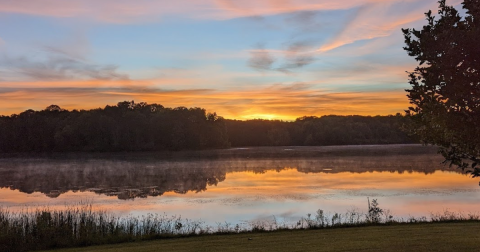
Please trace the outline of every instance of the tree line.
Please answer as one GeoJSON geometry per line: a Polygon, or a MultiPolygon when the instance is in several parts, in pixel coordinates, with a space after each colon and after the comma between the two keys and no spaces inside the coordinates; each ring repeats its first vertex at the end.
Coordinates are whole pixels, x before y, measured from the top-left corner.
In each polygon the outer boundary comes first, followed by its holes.
{"type": "Polygon", "coordinates": [[[114,106],[89,110],[65,110],[56,105],[52,105],[41,111],[27,110],[19,114],[0,117],[0,152],[50,152],[95,151],[107,152],[124,151],[192,150],[250,146],[280,146],[293,145],[300,146],[374,144],[395,144],[415,142],[400,129],[407,119],[399,114],[393,116],[340,116],[302,117],[293,122],[270,120],[254,120],[242,121],[225,119],[213,113],[206,113],[205,109],[180,107],[168,108],[158,104],[136,103],[132,101],[123,101],[114,106]]]}
{"type": "Polygon", "coordinates": [[[58,106],[52,105],[41,111],[28,110],[19,114],[0,118],[0,152],[96,151],[141,151],[224,148],[229,146],[228,138],[224,119],[201,108],[167,108],[157,104],[137,103],[125,101],[119,103],[115,106],[107,106],[103,109],[83,110],[76,110],[70,111],[62,109],[58,106]]]}
{"type": "Polygon", "coordinates": [[[298,118],[294,122],[290,122],[271,120],[250,120],[246,121],[232,120],[226,120],[228,132],[229,140],[232,146],[310,146],[337,145],[357,145],[380,144],[398,144],[417,143],[418,141],[410,137],[402,130],[403,126],[408,123],[408,118],[399,114],[392,116],[338,116],[334,115],[318,117],[312,116],[298,118]]]}

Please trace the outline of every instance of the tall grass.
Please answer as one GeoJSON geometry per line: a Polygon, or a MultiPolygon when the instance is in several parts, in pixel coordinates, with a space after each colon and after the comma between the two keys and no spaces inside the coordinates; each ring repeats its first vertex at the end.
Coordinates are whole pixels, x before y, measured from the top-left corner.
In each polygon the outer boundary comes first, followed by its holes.
{"type": "Polygon", "coordinates": [[[279,221],[274,217],[269,220],[254,221],[233,225],[227,222],[217,223],[216,227],[209,226],[200,221],[195,221],[175,216],[149,214],[145,216],[137,217],[133,216],[117,217],[101,210],[94,210],[91,204],[81,204],[69,207],[62,210],[52,210],[46,207],[32,209],[26,208],[19,212],[12,212],[5,208],[0,208],[0,251],[23,251],[105,244],[173,237],[188,236],[203,234],[222,233],[258,232],[291,229],[310,229],[372,225],[429,222],[480,221],[480,216],[476,214],[466,214],[452,212],[447,210],[442,213],[431,214],[429,220],[425,217],[402,219],[397,219],[392,216],[389,211],[379,207],[377,200],[371,200],[367,214],[355,209],[350,210],[343,214],[336,213],[328,214],[319,208],[314,215],[310,214],[293,223],[279,221]]]}
{"type": "Polygon", "coordinates": [[[51,210],[47,208],[25,209],[20,212],[11,212],[7,209],[0,207],[0,251],[22,251],[48,249],[53,248],[82,246],[133,241],[176,236],[197,234],[202,232],[201,227],[202,223],[198,221],[192,221],[174,216],[168,217],[164,215],[150,215],[139,217],[130,216],[121,218],[113,216],[102,210],[92,210],[92,205],[70,207],[62,210],[51,210]]]}

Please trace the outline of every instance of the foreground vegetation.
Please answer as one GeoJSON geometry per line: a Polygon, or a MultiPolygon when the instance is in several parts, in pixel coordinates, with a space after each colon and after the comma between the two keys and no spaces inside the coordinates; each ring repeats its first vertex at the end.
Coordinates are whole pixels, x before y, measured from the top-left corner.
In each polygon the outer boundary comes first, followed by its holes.
{"type": "MultiPolygon", "coordinates": [[[[0,208],[0,251],[24,251],[71,247],[75,247],[169,238],[178,238],[190,236],[198,236],[241,233],[247,235],[272,231],[281,231],[284,236],[290,231],[308,229],[327,229],[343,227],[356,227],[382,225],[396,226],[407,223],[458,222],[471,222],[477,223],[471,227],[480,228],[480,216],[471,214],[467,215],[449,212],[433,215],[428,219],[424,217],[420,218],[396,219],[385,210],[380,208],[376,200],[371,200],[368,211],[366,214],[353,210],[349,211],[344,214],[337,213],[330,215],[319,209],[314,216],[310,214],[294,223],[280,223],[276,219],[252,222],[241,224],[220,223],[215,227],[209,226],[199,221],[194,221],[175,216],[146,215],[139,218],[131,216],[121,218],[110,215],[104,211],[94,210],[91,205],[81,205],[60,210],[38,209],[26,209],[20,212],[13,213],[5,209],[0,208]]],[[[206,238],[196,238],[200,242],[206,238]]],[[[471,225],[466,223],[462,225],[471,225]]]]}
{"type": "Polygon", "coordinates": [[[115,245],[92,246],[92,247],[55,250],[65,252],[94,252],[98,251],[113,252],[140,251],[144,252],[163,251],[293,251],[399,251],[478,251],[480,239],[478,235],[480,228],[480,222],[462,222],[460,223],[429,223],[383,226],[371,226],[350,228],[306,230],[286,230],[274,232],[250,233],[245,233],[233,235],[213,235],[174,239],[166,239],[153,241],[115,245]]]}
{"type": "MultiPolygon", "coordinates": [[[[413,70],[408,72],[411,88],[406,90],[411,105],[406,112],[410,115],[411,121],[409,131],[419,137],[422,142],[439,146],[447,162],[460,168],[474,177],[480,177],[480,112],[480,62],[477,57],[480,53],[480,47],[471,45],[477,44],[480,36],[480,0],[464,0],[461,5],[462,9],[458,9],[447,4],[446,0],[439,0],[438,11],[429,11],[425,13],[427,23],[420,29],[408,28],[402,30],[404,34],[406,47],[404,47],[410,57],[414,57],[418,64],[413,70]]],[[[450,5],[454,1],[447,1],[450,5]]]]}

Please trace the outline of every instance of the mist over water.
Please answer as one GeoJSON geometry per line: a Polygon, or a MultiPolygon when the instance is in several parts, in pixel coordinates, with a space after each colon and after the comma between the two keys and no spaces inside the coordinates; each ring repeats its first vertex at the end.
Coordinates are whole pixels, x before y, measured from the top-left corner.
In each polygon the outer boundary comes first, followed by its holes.
{"type": "Polygon", "coordinates": [[[226,221],[231,223],[276,218],[281,221],[291,221],[320,209],[332,213],[337,212],[342,213],[352,209],[367,212],[367,197],[378,199],[381,208],[389,209],[395,217],[428,216],[432,213],[448,210],[469,213],[479,212],[480,189],[477,181],[458,171],[441,164],[442,159],[433,148],[416,145],[391,145],[383,146],[303,147],[270,147],[204,151],[186,153],[109,155],[105,154],[27,158],[0,158],[0,206],[14,210],[34,206],[47,206],[51,208],[60,208],[81,202],[92,202],[95,208],[100,208],[119,215],[145,215],[149,213],[176,215],[191,219],[200,219],[209,224],[226,221]]]}

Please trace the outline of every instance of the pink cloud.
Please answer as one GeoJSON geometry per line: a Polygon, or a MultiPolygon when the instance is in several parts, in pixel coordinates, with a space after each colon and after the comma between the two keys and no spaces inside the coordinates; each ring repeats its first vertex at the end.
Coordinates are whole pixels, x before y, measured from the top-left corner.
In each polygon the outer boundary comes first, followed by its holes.
{"type": "Polygon", "coordinates": [[[242,1],[228,0],[215,0],[216,6],[220,9],[236,17],[263,15],[272,15],[291,12],[300,11],[327,10],[347,9],[359,6],[371,2],[378,2],[378,0],[356,0],[344,1],[340,0],[338,1],[322,0],[318,1],[308,0],[290,0],[292,1],[280,0],[257,1],[251,0],[242,1]]]}
{"type": "MultiPolygon", "coordinates": [[[[87,18],[102,22],[121,23],[158,21],[167,16],[183,16],[188,18],[209,19],[227,19],[252,16],[266,16],[299,11],[336,10],[358,8],[359,10],[356,16],[349,22],[334,36],[325,43],[317,46],[318,52],[325,52],[361,40],[386,37],[408,24],[425,18],[423,13],[430,9],[435,10],[439,4],[435,1],[415,0],[276,0],[259,1],[255,0],[192,0],[162,1],[140,0],[133,1],[129,0],[104,0],[100,1],[94,0],[0,0],[0,12],[57,17],[62,18],[87,18]]],[[[461,0],[449,0],[448,4],[455,5],[461,2],[461,0]]]]}
{"type": "MultiPolygon", "coordinates": [[[[436,9],[438,5],[437,1],[414,0],[279,0],[267,0],[263,1],[253,0],[179,0],[175,1],[127,0],[104,0],[100,1],[94,0],[1,0],[0,12],[59,17],[87,18],[103,22],[118,23],[157,21],[167,16],[183,16],[188,18],[211,19],[228,19],[252,16],[266,16],[299,11],[334,10],[361,8],[357,16],[350,22],[335,36],[322,45],[318,45],[318,51],[323,52],[331,50],[356,41],[388,36],[406,24],[423,19],[423,13],[429,9],[436,9]]],[[[453,5],[460,3],[462,0],[451,0],[447,3],[453,5]]]]}
{"type": "Polygon", "coordinates": [[[161,18],[166,15],[176,15],[183,14],[188,16],[208,12],[213,8],[208,8],[208,0],[203,0],[189,1],[185,0],[175,1],[161,1],[139,0],[134,1],[126,0],[104,0],[100,1],[94,0],[24,0],[20,1],[14,0],[2,0],[0,6],[0,12],[25,14],[30,15],[48,16],[64,18],[71,17],[75,17],[92,18],[98,21],[117,23],[122,23],[155,20],[161,18]]]}
{"type": "MultiPolygon", "coordinates": [[[[353,43],[360,40],[372,39],[382,37],[386,37],[390,35],[395,31],[400,32],[400,28],[416,21],[423,20],[426,15],[422,14],[428,10],[435,10],[438,6],[438,2],[420,1],[377,1],[362,7],[355,18],[344,27],[336,36],[332,38],[326,43],[319,47],[318,52],[324,52],[329,51],[345,45],[353,43]]],[[[453,5],[460,3],[462,0],[454,0],[447,3],[453,5]]]]}
{"type": "MultiPolygon", "coordinates": [[[[175,1],[127,0],[56,0],[2,0],[0,6],[0,12],[59,17],[86,17],[107,22],[130,22],[152,20],[156,20],[165,16],[179,15],[191,18],[224,19],[261,15],[261,16],[300,11],[329,10],[349,9],[369,4],[389,4],[399,2],[417,4],[426,3],[422,0],[338,0],[334,1],[328,0],[268,0],[264,1],[252,0],[179,0],[175,1]]],[[[453,0],[451,4],[455,3],[461,0],[453,0]]]]}

